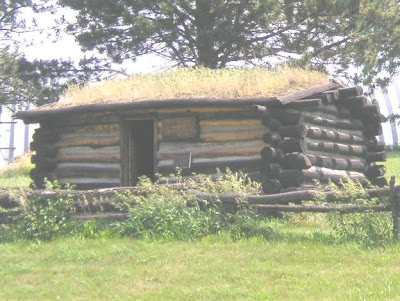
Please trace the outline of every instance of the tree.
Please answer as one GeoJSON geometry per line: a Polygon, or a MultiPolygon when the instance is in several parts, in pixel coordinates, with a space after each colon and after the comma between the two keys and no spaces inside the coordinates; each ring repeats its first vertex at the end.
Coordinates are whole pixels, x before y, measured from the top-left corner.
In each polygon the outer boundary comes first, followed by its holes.
{"type": "MultiPolygon", "coordinates": [[[[21,17],[21,11],[30,10],[38,14],[58,9],[51,1],[33,0],[2,0],[0,4],[0,105],[5,105],[11,108],[25,105],[29,103],[40,105],[58,100],[59,95],[71,84],[82,84],[89,80],[98,80],[103,77],[122,72],[111,68],[107,62],[103,63],[96,58],[85,58],[78,62],[67,60],[28,60],[19,49],[21,45],[28,46],[32,43],[29,37],[33,34],[38,39],[42,30],[36,23],[34,19],[26,20],[21,17]]],[[[55,25],[49,30],[55,35],[60,29],[55,25]]],[[[46,35],[43,39],[48,38],[46,35]]]]}
{"type": "Polygon", "coordinates": [[[268,65],[272,60],[277,58],[304,66],[308,66],[330,71],[333,67],[336,72],[348,71],[349,65],[361,68],[353,79],[360,81],[371,82],[376,75],[385,70],[389,76],[396,74],[400,51],[399,35],[400,27],[400,5],[394,0],[371,1],[367,0],[165,0],[59,0],[60,5],[74,9],[78,14],[76,23],[69,24],[68,32],[74,34],[85,52],[94,50],[107,55],[107,59],[115,63],[120,63],[126,60],[134,60],[139,56],[146,54],[157,54],[174,62],[178,66],[203,66],[211,68],[223,68],[235,62],[247,62],[268,65]]]}

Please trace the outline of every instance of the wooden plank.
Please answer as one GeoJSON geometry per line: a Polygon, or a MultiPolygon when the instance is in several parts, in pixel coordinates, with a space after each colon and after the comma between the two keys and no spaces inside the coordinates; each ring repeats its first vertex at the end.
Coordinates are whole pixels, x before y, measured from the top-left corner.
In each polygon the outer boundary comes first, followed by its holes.
{"type": "Polygon", "coordinates": [[[91,154],[86,153],[80,154],[81,153],[64,154],[60,154],[60,153],[56,156],[56,160],[61,163],[68,163],[66,162],[75,163],[80,163],[78,162],[87,163],[95,162],[100,163],[119,163],[120,161],[120,153],[95,153],[91,154]]]}
{"type": "Polygon", "coordinates": [[[72,147],[83,146],[87,146],[95,148],[110,146],[115,146],[120,144],[120,133],[116,133],[110,136],[101,136],[97,134],[93,133],[93,137],[89,137],[85,136],[80,137],[79,134],[74,134],[64,140],[61,136],[59,140],[55,145],[56,147],[61,148],[72,147]]]}
{"type": "Polygon", "coordinates": [[[237,141],[247,141],[251,140],[262,139],[263,135],[268,133],[269,131],[267,128],[263,127],[263,128],[255,130],[245,131],[235,131],[229,132],[225,131],[219,132],[210,132],[200,133],[200,140],[204,142],[214,142],[237,141]]]}
{"type": "Polygon", "coordinates": [[[278,97],[278,99],[282,104],[286,104],[300,99],[312,97],[310,96],[314,95],[319,94],[328,90],[331,90],[339,87],[340,86],[336,83],[331,82],[326,84],[316,86],[311,88],[299,91],[286,96],[278,97]]]}
{"type": "Polygon", "coordinates": [[[260,126],[262,125],[261,120],[257,119],[247,119],[243,120],[235,119],[223,119],[219,120],[199,120],[200,128],[215,127],[235,127],[239,126],[244,127],[255,127],[260,126]]]}
{"type": "Polygon", "coordinates": [[[80,147],[72,147],[60,148],[57,155],[70,154],[113,154],[120,153],[120,146],[108,146],[106,147],[96,148],[94,152],[94,148],[87,146],[82,146],[80,147]]]}
{"type": "Polygon", "coordinates": [[[167,114],[174,113],[186,113],[190,112],[203,113],[208,113],[229,112],[235,112],[242,111],[249,107],[243,106],[242,108],[234,107],[220,107],[215,106],[211,107],[202,107],[180,108],[166,109],[162,109],[154,110],[154,112],[157,112],[163,114],[169,113],[167,114]]]}
{"type": "MultiPolygon", "coordinates": [[[[192,160],[190,171],[197,173],[216,173],[218,168],[219,170],[224,171],[228,168],[233,171],[238,171],[240,170],[245,172],[250,171],[254,171],[259,170],[262,163],[260,156],[250,156],[248,157],[227,157],[208,159],[200,159],[192,160]]],[[[173,173],[175,169],[171,161],[173,160],[165,160],[159,162],[157,169],[158,172],[162,174],[168,174],[173,173]]]]}
{"type": "Polygon", "coordinates": [[[100,164],[100,163],[85,164],[83,163],[63,163],[58,165],[54,172],[57,178],[74,177],[78,177],[82,178],[86,177],[97,178],[120,178],[120,164],[104,163],[100,164]]]}
{"type": "Polygon", "coordinates": [[[194,117],[181,117],[183,118],[178,118],[164,119],[162,122],[162,134],[163,140],[177,140],[194,139],[198,137],[199,132],[197,119],[194,117]]]}
{"type": "Polygon", "coordinates": [[[339,97],[342,98],[353,97],[357,96],[362,95],[363,91],[363,88],[360,86],[354,86],[356,87],[352,87],[340,88],[338,89],[339,93],[339,97]]]}
{"type": "Polygon", "coordinates": [[[213,158],[225,156],[249,156],[258,154],[265,145],[261,140],[255,140],[251,141],[228,142],[212,143],[201,143],[173,142],[164,142],[160,143],[159,148],[158,155],[158,159],[172,159],[175,153],[179,153],[192,152],[192,159],[199,158],[213,158]]]}

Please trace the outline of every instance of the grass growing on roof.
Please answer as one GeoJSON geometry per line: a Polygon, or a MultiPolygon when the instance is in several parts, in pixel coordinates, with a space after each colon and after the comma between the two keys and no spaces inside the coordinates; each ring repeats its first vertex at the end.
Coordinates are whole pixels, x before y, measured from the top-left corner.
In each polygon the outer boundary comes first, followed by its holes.
{"type": "Polygon", "coordinates": [[[328,82],[328,77],[323,73],[295,68],[283,68],[275,70],[268,70],[261,68],[249,68],[219,69],[215,70],[203,68],[186,68],[161,73],[143,74],[134,75],[126,79],[105,81],[99,85],[87,85],[83,87],[71,86],[56,106],[65,107],[94,103],[105,103],[130,102],[144,100],[184,98],[262,98],[280,96],[328,82]]]}

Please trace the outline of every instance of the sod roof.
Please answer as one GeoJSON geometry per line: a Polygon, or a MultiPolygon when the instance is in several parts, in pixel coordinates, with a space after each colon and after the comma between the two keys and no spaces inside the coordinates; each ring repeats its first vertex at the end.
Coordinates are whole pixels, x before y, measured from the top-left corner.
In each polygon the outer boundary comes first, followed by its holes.
{"type": "Polygon", "coordinates": [[[16,117],[22,119],[39,117],[62,113],[70,113],[88,111],[111,110],[118,110],[132,108],[142,109],[162,107],[198,106],[260,104],[265,105],[290,95],[301,99],[304,92],[313,87],[320,86],[314,92],[319,90],[324,91],[338,87],[337,83],[332,83],[326,75],[322,73],[295,68],[284,68],[272,71],[260,68],[244,69],[228,69],[214,70],[200,68],[196,69],[180,69],[163,73],[145,74],[138,74],[126,79],[116,80],[108,80],[98,84],[81,87],[76,86],[70,87],[58,102],[50,104],[28,111],[16,113],[16,117]]]}

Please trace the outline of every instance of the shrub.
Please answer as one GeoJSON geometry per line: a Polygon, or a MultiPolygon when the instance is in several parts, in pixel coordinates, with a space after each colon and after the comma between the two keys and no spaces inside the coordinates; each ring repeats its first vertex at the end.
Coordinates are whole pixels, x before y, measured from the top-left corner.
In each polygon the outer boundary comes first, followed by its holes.
{"type": "Polygon", "coordinates": [[[147,178],[141,178],[137,186],[138,193],[120,196],[124,203],[124,207],[129,211],[129,216],[126,222],[118,224],[118,231],[123,235],[169,240],[174,239],[185,240],[203,237],[207,235],[220,233],[226,231],[235,238],[243,236],[268,235],[269,227],[256,227],[260,220],[258,216],[247,208],[244,203],[239,210],[224,207],[220,202],[211,203],[196,198],[190,191],[194,190],[211,193],[228,192],[254,192],[259,190],[258,184],[252,182],[241,174],[233,173],[228,171],[227,175],[221,175],[217,182],[206,176],[201,176],[188,181],[183,181],[178,172],[176,182],[182,185],[170,185],[156,186],[147,178]]]}
{"type": "MultiPolygon", "coordinates": [[[[51,240],[58,236],[72,233],[74,229],[74,225],[71,219],[71,215],[74,209],[72,199],[68,197],[64,198],[48,197],[40,197],[33,199],[27,199],[26,197],[21,199],[23,200],[23,207],[22,214],[16,217],[16,237],[32,240],[51,240]]],[[[48,182],[46,184],[47,189],[59,189],[60,187],[57,182],[52,183],[48,182]]]]}
{"type": "MultiPolygon", "coordinates": [[[[392,221],[390,212],[367,212],[361,213],[355,213],[347,214],[333,213],[327,215],[327,219],[339,241],[344,242],[357,242],[367,247],[382,246],[390,242],[392,235],[392,221]]],[[[363,185],[358,182],[349,181],[340,183],[340,187],[332,183],[328,186],[337,194],[337,203],[344,203],[358,205],[376,205],[380,203],[379,199],[369,197],[363,185]]],[[[318,202],[324,201],[322,194],[316,198],[318,202]]]]}

